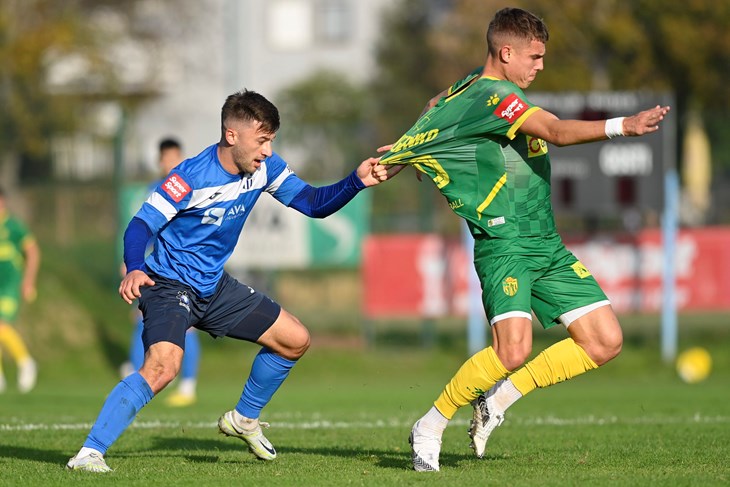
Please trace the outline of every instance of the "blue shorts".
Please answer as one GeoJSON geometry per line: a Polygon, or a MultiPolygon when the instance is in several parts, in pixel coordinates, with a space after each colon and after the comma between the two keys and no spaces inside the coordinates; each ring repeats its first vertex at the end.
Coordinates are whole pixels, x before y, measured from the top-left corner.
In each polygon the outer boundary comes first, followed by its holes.
{"type": "Polygon", "coordinates": [[[184,349],[185,335],[188,328],[193,327],[208,333],[215,338],[226,336],[246,341],[255,342],[277,319],[281,310],[280,305],[265,295],[238,281],[224,272],[213,295],[207,298],[200,298],[193,289],[181,282],[150,274],[150,278],[156,282],[154,286],[141,288],[139,307],[143,315],[144,325],[142,336],[145,350],[155,343],[164,341],[173,343],[184,349]]]}

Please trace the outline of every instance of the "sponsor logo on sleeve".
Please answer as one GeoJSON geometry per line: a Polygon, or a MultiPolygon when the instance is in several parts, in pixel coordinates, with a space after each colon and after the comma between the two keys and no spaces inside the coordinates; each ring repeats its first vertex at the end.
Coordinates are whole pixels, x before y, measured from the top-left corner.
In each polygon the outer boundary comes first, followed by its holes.
{"type": "Polygon", "coordinates": [[[162,183],[162,188],[165,193],[177,203],[179,203],[190,191],[190,186],[184,181],[180,175],[173,173],[162,183]]]}
{"type": "Polygon", "coordinates": [[[527,141],[528,153],[528,158],[537,157],[548,153],[548,147],[546,142],[542,139],[527,135],[526,137],[527,141]]]}
{"type": "Polygon", "coordinates": [[[495,115],[505,120],[511,124],[515,122],[528,108],[527,103],[520,99],[516,94],[512,93],[505,98],[503,100],[497,107],[494,112],[495,115]]]}

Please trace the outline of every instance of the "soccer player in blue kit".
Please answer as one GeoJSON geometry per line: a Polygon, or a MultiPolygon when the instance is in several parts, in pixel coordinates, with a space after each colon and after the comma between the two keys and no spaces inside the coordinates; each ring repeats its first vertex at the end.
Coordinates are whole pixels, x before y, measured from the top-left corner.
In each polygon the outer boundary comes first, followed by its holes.
{"type": "Polygon", "coordinates": [[[186,329],[194,327],[215,337],[230,337],[263,345],[252,364],[250,374],[236,407],[219,417],[218,426],[223,434],[242,439],[255,456],[264,460],[274,460],[277,452],[261,431],[260,413],[311,343],[308,331],[300,321],[267,296],[235,280],[224,271],[223,266],[233,251],[247,217],[261,194],[265,191],[283,204],[311,217],[323,218],[339,210],[361,190],[386,180],[389,174],[378,158],[367,158],[347,177],[336,184],[315,188],[297,177],[282,158],[271,149],[279,124],[279,114],[275,106],[260,94],[245,90],[229,96],[221,109],[221,141],[177,166],[158,186],[128,225],[124,238],[124,257],[127,273],[119,287],[120,296],[130,304],[137,298],[144,317],[143,339],[146,350],[144,362],[140,370],[122,380],[109,394],[81,449],[66,465],[67,469],[96,472],[111,472],[104,459],[106,452],[132,422],[141,409],[176,377],[181,367],[186,329]],[[148,257],[144,257],[148,240],[154,236],[154,249],[148,257]]]}

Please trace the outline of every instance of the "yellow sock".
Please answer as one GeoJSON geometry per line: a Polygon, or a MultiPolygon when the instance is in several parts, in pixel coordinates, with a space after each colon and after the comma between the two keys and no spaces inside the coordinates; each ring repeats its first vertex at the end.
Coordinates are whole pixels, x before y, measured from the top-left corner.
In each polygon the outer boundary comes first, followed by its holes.
{"type": "Polygon", "coordinates": [[[501,362],[491,346],[473,355],[464,363],[446,386],[434,404],[437,409],[449,420],[459,408],[466,405],[483,393],[487,391],[498,381],[510,374],[501,362]]]}
{"type": "Polygon", "coordinates": [[[0,324],[0,345],[5,346],[17,364],[31,357],[22,339],[15,329],[9,325],[5,324],[0,324]]]}
{"type": "Polygon", "coordinates": [[[572,378],[583,373],[598,367],[580,346],[574,342],[572,338],[568,338],[553,345],[543,351],[536,357],[510,376],[510,380],[516,388],[523,396],[539,387],[544,388],[572,378]]]}

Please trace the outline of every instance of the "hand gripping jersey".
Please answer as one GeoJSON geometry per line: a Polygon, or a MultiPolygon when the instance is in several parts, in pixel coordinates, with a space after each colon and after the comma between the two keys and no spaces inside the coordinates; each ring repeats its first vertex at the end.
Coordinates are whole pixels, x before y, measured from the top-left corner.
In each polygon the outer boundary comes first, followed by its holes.
{"type": "Polygon", "coordinates": [[[135,216],[143,220],[155,235],[153,252],[144,260],[147,268],[156,274],[180,281],[190,286],[203,298],[212,295],[223,272],[223,267],[233,251],[246,220],[262,192],[268,192],[287,207],[291,201],[306,185],[276,153],[262,162],[261,167],[252,174],[234,175],[224,170],[217,156],[217,144],[213,144],[195,157],[182,162],[159,184],[135,216]]]}
{"type": "Polygon", "coordinates": [[[452,86],[445,97],[419,119],[413,127],[381,159],[382,164],[409,164],[430,177],[447,200],[452,210],[466,220],[473,235],[497,238],[509,238],[547,235],[556,231],[550,199],[550,166],[546,143],[541,139],[516,133],[523,122],[539,108],[529,103],[521,90],[511,82],[482,76],[476,71],[452,86]]]}

